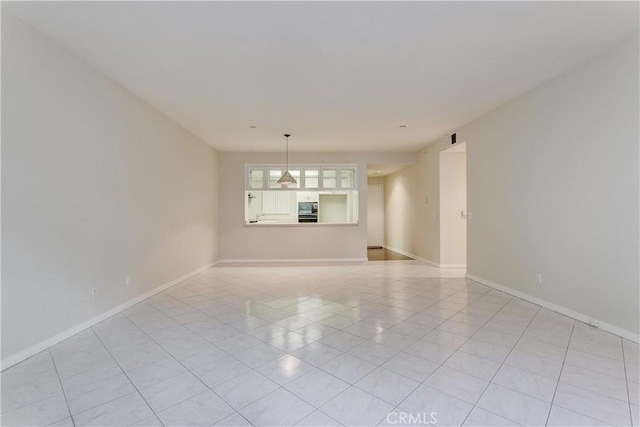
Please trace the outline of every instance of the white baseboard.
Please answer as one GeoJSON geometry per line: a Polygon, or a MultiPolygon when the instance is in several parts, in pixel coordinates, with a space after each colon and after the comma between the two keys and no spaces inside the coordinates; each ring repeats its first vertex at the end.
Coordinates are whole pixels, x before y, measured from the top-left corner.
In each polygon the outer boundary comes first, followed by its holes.
{"type": "MultiPolygon", "coordinates": [[[[471,274],[467,274],[466,277],[472,280],[522,299],[550,310],[567,316],[584,323],[588,324],[593,317],[547,301],[513,289],[506,286],[495,283],[471,274]]],[[[638,334],[605,322],[599,320],[599,328],[637,343],[640,342],[640,337],[638,334]]]]}
{"type": "Polygon", "coordinates": [[[136,304],[143,301],[148,298],[206,270],[218,264],[220,262],[215,262],[199,268],[189,273],[162,285],[144,294],[138,296],[75,326],[55,335],[19,352],[2,359],[1,366],[2,371],[70,337],[114,315],[119,313],[136,304]]]}
{"type": "Polygon", "coordinates": [[[297,259],[225,259],[219,261],[219,264],[297,264],[327,264],[346,263],[350,264],[357,263],[366,263],[368,258],[319,258],[297,259]]]}
{"type": "Polygon", "coordinates": [[[424,263],[440,268],[466,268],[466,264],[441,264],[434,261],[423,258],[416,255],[388,245],[383,245],[383,248],[396,252],[401,254],[415,259],[424,263]]]}

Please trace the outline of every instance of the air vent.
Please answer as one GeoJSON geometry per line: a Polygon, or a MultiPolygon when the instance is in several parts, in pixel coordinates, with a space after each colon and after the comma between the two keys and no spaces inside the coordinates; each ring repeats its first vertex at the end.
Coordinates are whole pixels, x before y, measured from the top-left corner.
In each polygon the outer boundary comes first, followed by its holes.
{"type": "Polygon", "coordinates": [[[453,133],[451,136],[451,145],[456,144],[456,133],[453,133]]]}

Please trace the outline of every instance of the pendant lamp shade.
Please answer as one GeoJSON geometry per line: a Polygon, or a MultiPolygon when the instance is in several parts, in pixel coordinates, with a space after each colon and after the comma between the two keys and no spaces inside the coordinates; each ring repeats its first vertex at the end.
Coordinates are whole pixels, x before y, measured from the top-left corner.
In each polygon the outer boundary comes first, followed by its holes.
{"type": "Polygon", "coordinates": [[[297,184],[297,183],[296,179],[292,176],[288,169],[288,138],[292,135],[288,134],[284,134],[284,135],[286,139],[286,169],[282,176],[281,177],[277,182],[277,183],[282,184],[297,184]]]}
{"type": "Polygon", "coordinates": [[[297,182],[293,176],[292,176],[288,170],[287,170],[277,182],[281,184],[296,184],[297,182]]]}

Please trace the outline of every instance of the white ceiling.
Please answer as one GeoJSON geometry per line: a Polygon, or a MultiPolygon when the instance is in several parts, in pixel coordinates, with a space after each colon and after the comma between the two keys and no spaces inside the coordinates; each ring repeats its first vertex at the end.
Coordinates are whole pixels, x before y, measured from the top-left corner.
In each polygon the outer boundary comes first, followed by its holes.
{"type": "Polygon", "coordinates": [[[284,147],[283,133],[291,132],[291,151],[416,150],[629,36],[638,28],[638,2],[36,2],[2,2],[2,6],[63,45],[218,149],[226,151],[281,151],[284,147]]]}

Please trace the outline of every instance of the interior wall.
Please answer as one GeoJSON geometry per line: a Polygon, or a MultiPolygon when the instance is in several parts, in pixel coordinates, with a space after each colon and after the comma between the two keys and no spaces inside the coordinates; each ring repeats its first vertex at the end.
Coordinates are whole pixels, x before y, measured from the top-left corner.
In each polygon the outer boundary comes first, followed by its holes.
{"type": "MultiPolygon", "coordinates": [[[[368,176],[367,181],[367,185],[375,185],[377,184],[382,185],[383,196],[382,205],[382,212],[373,214],[376,215],[376,221],[379,220],[383,223],[380,225],[373,225],[369,224],[367,232],[368,236],[367,241],[367,246],[378,246],[378,243],[384,246],[385,244],[385,237],[384,233],[385,223],[384,214],[385,216],[384,207],[384,187],[386,180],[386,176],[368,176]],[[381,236],[375,237],[382,232],[381,236]]],[[[370,204],[367,205],[367,215],[369,219],[371,217],[369,211],[372,209],[370,204]]]]}
{"type": "Polygon", "coordinates": [[[369,182],[367,187],[368,191],[367,202],[367,247],[383,247],[385,242],[384,241],[384,182],[373,184],[369,182]]]}
{"type": "MultiPolygon", "coordinates": [[[[605,327],[637,336],[639,327],[639,149],[639,127],[638,38],[634,37],[585,63],[532,90],[458,130],[458,139],[467,143],[468,210],[473,216],[468,222],[467,273],[473,278],[500,286],[586,320],[597,319],[605,327]],[[535,282],[537,272],[544,276],[541,285],[535,282]]],[[[386,185],[387,239],[389,245],[437,262],[438,234],[438,176],[437,153],[450,147],[448,137],[427,146],[415,165],[389,176],[386,185]]]]}
{"type": "Polygon", "coordinates": [[[438,151],[429,147],[419,151],[416,155],[416,163],[387,176],[385,182],[385,246],[396,251],[407,254],[413,257],[436,265],[440,264],[439,203],[439,160],[438,151]]]}
{"type": "Polygon", "coordinates": [[[215,150],[126,90],[3,10],[2,15],[2,352],[3,366],[51,339],[164,284],[218,260],[218,156],[215,150]],[[125,276],[131,276],[130,286],[125,285],[125,276]]]}
{"type": "Polygon", "coordinates": [[[386,179],[386,177],[378,176],[371,177],[371,176],[367,178],[367,184],[384,184],[386,179]]]}
{"type": "Polygon", "coordinates": [[[637,37],[524,95],[460,130],[458,137],[467,142],[468,180],[468,208],[474,218],[468,222],[468,273],[586,315],[637,334],[639,329],[639,207],[639,126],[638,41],[637,37]],[[536,273],[543,274],[543,284],[535,284],[536,273]]]}
{"type": "MultiPolygon", "coordinates": [[[[440,152],[439,172],[440,188],[440,266],[457,267],[466,267],[467,231],[466,217],[463,217],[462,212],[466,212],[467,195],[466,188],[466,153],[462,151],[453,151],[448,150],[440,152]]],[[[462,146],[457,144],[456,149],[462,146]]]]}
{"type": "Polygon", "coordinates": [[[220,237],[221,259],[229,261],[282,260],[366,260],[366,246],[367,228],[366,224],[367,180],[366,169],[367,163],[404,163],[409,164],[414,161],[415,153],[360,153],[356,152],[332,153],[306,153],[292,151],[289,156],[289,163],[294,164],[358,164],[358,198],[359,223],[351,225],[328,225],[315,224],[307,226],[291,225],[246,225],[244,221],[245,164],[272,164],[285,163],[285,153],[254,153],[224,152],[220,153],[220,173],[226,179],[220,190],[220,237]]]}

